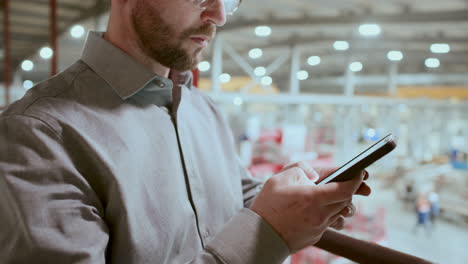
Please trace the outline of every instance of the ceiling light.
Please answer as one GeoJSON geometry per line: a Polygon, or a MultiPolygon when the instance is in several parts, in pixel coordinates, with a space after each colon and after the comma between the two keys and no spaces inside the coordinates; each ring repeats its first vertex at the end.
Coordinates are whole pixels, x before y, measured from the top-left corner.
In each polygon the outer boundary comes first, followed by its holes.
{"type": "Polygon", "coordinates": [[[379,25],[375,24],[364,24],[359,27],[359,31],[362,36],[376,36],[380,34],[381,32],[381,28],[379,25]]]}
{"type": "Polygon", "coordinates": [[[425,60],[425,66],[429,68],[438,68],[440,66],[440,62],[439,59],[435,58],[429,58],[425,60]]]}
{"type": "Polygon", "coordinates": [[[259,77],[262,76],[264,76],[266,73],[266,68],[264,67],[256,67],[254,70],[255,75],[259,77]]]}
{"type": "Polygon", "coordinates": [[[83,37],[84,33],[85,35],[85,30],[83,26],[79,25],[76,25],[71,28],[70,33],[73,38],[78,38],[76,39],[83,37]]]}
{"type": "Polygon", "coordinates": [[[32,71],[34,68],[34,63],[30,60],[26,60],[22,62],[21,67],[24,71],[32,71]]]}
{"type": "Polygon", "coordinates": [[[299,71],[297,74],[297,78],[302,81],[308,79],[309,75],[309,73],[307,71],[303,70],[299,71]]]}
{"type": "Polygon", "coordinates": [[[349,65],[349,69],[353,72],[360,72],[363,68],[363,64],[360,62],[354,62],[349,65]]]}
{"type": "Polygon", "coordinates": [[[40,51],[40,56],[44,59],[50,59],[52,57],[54,53],[52,49],[48,47],[43,47],[40,51]]]}
{"type": "Polygon", "coordinates": [[[233,101],[234,105],[239,106],[243,104],[243,101],[241,97],[235,97],[233,101]]]}
{"type": "Polygon", "coordinates": [[[430,48],[431,52],[436,53],[449,53],[450,51],[450,46],[449,44],[439,43],[434,43],[436,44],[432,44],[430,48]]]}
{"type": "Polygon", "coordinates": [[[34,85],[34,83],[33,82],[29,80],[25,80],[23,83],[23,85],[24,89],[28,90],[32,88],[34,85]]]}
{"type": "Polygon", "coordinates": [[[255,28],[255,33],[257,36],[264,37],[270,36],[272,32],[272,29],[270,27],[266,26],[259,26],[255,28]]]}
{"type": "Polygon", "coordinates": [[[387,58],[391,61],[401,61],[404,57],[403,53],[400,51],[389,51],[387,55],[387,58]]]}
{"type": "Polygon", "coordinates": [[[333,45],[334,49],[336,50],[343,51],[348,50],[350,46],[348,42],[346,41],[335,41],[333,45]]]}
{"type": "Polygon", "coordinates": [[[321,57],[317,56],[311,56],[310,58],[309,56],[307,63],[308,61],[308,64],[312,66],[316,66],[320,64],[321,62],[321,57]]]}
{"type": "Polygon", "coordinates": [[[227,83],[231,81],[231,75],[228,74],[228,73],[225,73],[221,74],[219,78],[220,78],[221,83],[227,83]]]}
{"type": "Polygon", "coordinates": [[[198,69],[202,72],[206,72],[210,70],[211,66],[209,62],[207,61],[203,61],[198,64],[198,69]]]}
{"type": "Polygon", "coordinates": [[[249,51],[249,57],[253,59],[257,59],[263,56],[263,52],[262,50],[258,48],[254,48],[249,51]]]}
{"type": "Polygon", "coordinates": [[[261,83],[261,84],[265,86],[269,86],[271,85],[273,81],[271,77],[269,76],[264,76],[263,78],[262,76],[261,83]]]}

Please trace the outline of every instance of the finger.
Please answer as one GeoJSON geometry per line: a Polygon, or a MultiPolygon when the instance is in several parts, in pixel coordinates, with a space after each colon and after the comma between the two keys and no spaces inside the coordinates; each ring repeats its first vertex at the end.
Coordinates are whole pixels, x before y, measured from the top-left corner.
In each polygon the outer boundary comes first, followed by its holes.
{"type": "Polygon", "coordinates": [[[338,230],[342,230],[344,228],[345,224],[345,218],[343,216],[339,216],[335,222],[330,225],[331,228],[338,230]]]}
{"type": "Polygon", "coordinates": [[[372,191],[370,187],[365,183],[363,182],[359,187],[355,194],[358,195],[364,196],[368,196],[370,195],[372,191]]]}
{"type": "Polygon", "coordinates": [[[364,170],[365,174],[364,179],[362,180],[366,181],[369,177],[369,175],[368,171],[364,170]]]}
{"type": "Polygon", "coordinates": [[[301,168],[309,179],[313,182],[316,182],[320,177],[318,173],[305,161],[301,161],[299,162],[293,163],[288,165],[283,168],[283,170],[287,170],[291,168],[296,167],[301,168]]]}
{"type": "Polygon", "coordinates": [[[317,173],[320,175],[319,180],[320,181],[324,179],[330,175],[338,169],[338,167],[321,167],[316,169],[317,173]]]}
{"type": "Polygon", "coordinates": [[[301,168],[297,167],[292,167],[288,169],[281,172],[277,175],[276,176],[278,180],[278,183],[287,186],[308,185],[312,185],[315,186],[314,182],[310,181],[305,172],[301,168]]]}
{"type": "Polygon", "coordinates": [[[328,217],[332,217],[336,215],[341,213],[351,202],[349,201],[344,201],[346,202],[341,202],[328,205],[324,207],[324,209],[328,217]]]}
{"type": "Polygon", "coordinates": [[[332,182],[322,185],[316,186],[316,191],[318,191],[320,196],[320,204],[324,205],[328,205],[340,202],[343,202],[352,199],[352,197],[356,192],[359,188],[362,182],[365,173],[361,173],[359,176],[352,179],[348,181],[342,182],[332,182]]]}
{"type": "Polygon", "coordinates": [[[353,203],[351,202],[350,202],[345,206],[346,207],[342,209],[339,214],[343,216],[348,218],[354,216],[356,209],[353,203]]]}

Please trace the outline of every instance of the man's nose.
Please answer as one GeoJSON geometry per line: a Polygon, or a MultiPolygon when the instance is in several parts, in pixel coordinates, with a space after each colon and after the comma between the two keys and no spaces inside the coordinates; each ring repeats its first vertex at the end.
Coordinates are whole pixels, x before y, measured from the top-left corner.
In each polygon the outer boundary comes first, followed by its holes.
{"type": "Polygon", "coordinates": [[[219,27],[225,25],[226,21],[226,14],[224,10],[224,1],[222,0],[212,0],[213,4],[209,5],[201,14],[201,18],[203,22],[208,23],[214,24],[219,27]]]}

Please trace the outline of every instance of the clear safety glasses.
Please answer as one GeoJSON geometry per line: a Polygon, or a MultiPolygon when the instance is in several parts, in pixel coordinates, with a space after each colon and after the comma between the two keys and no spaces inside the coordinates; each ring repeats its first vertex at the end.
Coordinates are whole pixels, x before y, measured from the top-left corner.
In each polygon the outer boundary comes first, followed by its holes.
{"type": "MultiPolygon", "coordinates": [[[[224,11],[226,15],[233,15],[239,7],[242,1],[243,0],[222,0],[224,5],[224,11]]],[[[197,7],[203,10],[204,10],[213,5],[218,1],[216,0],[188,0],[191,2],[197,7]]]]}

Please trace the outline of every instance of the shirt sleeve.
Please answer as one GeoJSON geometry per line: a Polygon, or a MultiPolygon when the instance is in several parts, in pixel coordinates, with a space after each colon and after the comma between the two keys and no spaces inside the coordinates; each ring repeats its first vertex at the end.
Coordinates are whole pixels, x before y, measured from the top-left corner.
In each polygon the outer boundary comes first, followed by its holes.
{"type": "Polygon", "coordinates": [[[105,263],[105,251],[109,239],[108,228],[102,218],[103,209],[96,195],[86,179],[79,172],[62,144],[60,136],[44,122],[36,118],[22,115],[0,116],[0,245],[0,262],[5,264],[14,263],[105,263]]]}
{"type": "MultiPolygon", "coordinates": [[[[281,264],[287,257],[290,253],[288,247],[284,241],[270,225],[254,212],[249,209],[244,208],[226,224],[222,230],[207,244],[206,251],[215,256],[219,263],[228,264],[235,264],[239,263],[246,264],[256,264],[260,263],[281,264]]],[[[197,259],[190,263],[206,263],[197,259]]]]}

